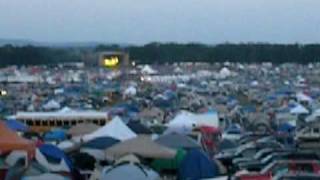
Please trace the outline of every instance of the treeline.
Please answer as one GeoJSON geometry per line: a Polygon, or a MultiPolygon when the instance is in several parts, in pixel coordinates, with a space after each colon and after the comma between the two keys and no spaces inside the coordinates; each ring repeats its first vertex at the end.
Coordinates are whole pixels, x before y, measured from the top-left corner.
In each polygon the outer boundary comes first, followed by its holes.
{"type": "Polygon", "coordinates": [[[21,66],[24,65],[30,65],[49,64],[53,64],[61,62],[68,62],[79,61],[80,56],[76,54],[74,50],[71,51],[67,49],[59,48],[52,48],[42,47],[28,46],[18,47],[10,45],[6,45],[1,47],[0,48],[0,66],[17,65],[21,66]]]}
{"type": "MultiPolygon", "coordinates": [[[[188,44],[184,44],[168,43],[164,44],[158,43],[152,43],[142,46],[131,46],[126,48],[125,50],[130,53],[131,59],[134,59],[144,63],[165,63],[193,61],[192,62],[198,61],[201,62],[226,62],[224,61],[249,63],[254,62],[270,62],[277,63],[294,62],[299,63],[320,62],[320,44],[313,44],[305,45],[293,44],[289,45],[281,44],[232,44],[208,45],[192,43],[188,44]]],[[[105,48],[110,49],[115,48],[115,45],[111,46],[105,48]]],[[[99,50],[103,49],[102,46],[96,48],[99,50]]]]}
{"type": "MultiPolygon", "coordinates": [[[[152,43],[142,46],[130,46],[124,47],[117,45],[100,45],[93,49],[91,48],[59,48],[37,47],[32,46],[16,47],[9,45],[0,47],[0,66],[13,65],[13,64],[22,65],[47,64],[52,64],[62,62],[82,61],[86,60],[86,57],[97,57],[98,56],[90,56],[90,54],[95,55],[99,52],[104,51],[112,51],[119,50],[129,52],[130,58],[138,61],[142,63],[162,63],[185,62],[223,62],[227,61],[232,62],[242,62],[246,63],[257,62],[270,62],[277,63],[294,62],[299,63],[320,62],[320,44],[312,44],[306,45],[292,44],[288,45],[282,44],[261,44],[263,43],[232,44],[208,45],[192,43],[188,44],[166,43],[152,43]]],[[[95,58],[91,60],[96,60],[95,58]]]]}

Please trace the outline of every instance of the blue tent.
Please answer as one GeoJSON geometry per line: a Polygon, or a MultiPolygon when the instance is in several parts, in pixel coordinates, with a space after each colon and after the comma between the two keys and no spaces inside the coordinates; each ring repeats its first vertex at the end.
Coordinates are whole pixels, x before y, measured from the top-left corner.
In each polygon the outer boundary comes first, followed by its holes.
{"type": "Polygon", "coordinates": [[[242,130],[241,132],[241,126],[238,124],[230,124],[232,125],[228,126],[226,130],[225,131],[225,132],[233,134],[241,134],[242,130]]]}
{"type": "Polygon", "coordinates": [[[66,134],[63,130],[57,129],[55,130],[53,130],[45,134],[44,139],[44,140],[49,141],[62,141],[66,139],[66,134]]]}
{"type": "Polygon", "coordinates": [[[217,165],[207,157],[204,153],[196,149],[189,152],[188,153],[182,161],[179,168],[178,173],[178,179],[181,180],[195,180],[207,178],[212,178],[218,175],[219,170],[218,169],[217,165]]]}
{"type": "Polygon", "coordinates": [[[294,130],[295,128],[296,127],[288,123],[283,123],[281,124],[280,124],[278,128],[278,132],[285,133],[292,133],[294,130]]]}
{"type": "Polygon", "coordinates": [[[21,122],[18,121],[14,119],[10,119],[6,121],[5,122],[7,127],[15,131],[25,132],[29,130],[27,126],[21,122]]]}
{"type": "Polygon", "coordinates": [[[84,144],[83,147],[95,149],[101,149],[103,150],[108,148],[120,142],[121,141],[111,137],[99,137],[97,138],[96,138],[84,144]]]}
{"type": "Polygon", "coordinates": [[[44,144],[39,147],[39,151],[48,159],[59,161],[63,160],[61,159],[65,160],[66,163],[70,169],[73,169],[72,162],[66,154],[61,150],[57,147],[53,145],[49,144],[44,144]]]}

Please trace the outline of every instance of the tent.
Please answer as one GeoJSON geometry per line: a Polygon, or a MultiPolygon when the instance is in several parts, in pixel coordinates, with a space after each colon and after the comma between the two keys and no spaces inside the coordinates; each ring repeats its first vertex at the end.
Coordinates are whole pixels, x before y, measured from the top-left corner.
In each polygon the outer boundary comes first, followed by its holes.
{"type": "Polygon", "coordinates": [[[56,109],[60,109],[61,107],[61,106],[58,102],[54,100],[51,100],[49,101],[45,104],[43,106],[44,109],[49,110],[56,109]]]}
{"type": "Polygon", "coordinates": [[[183,180],[187,179],[190,180],[195,180],[208,178],[212,178],[218,175],[218,167],[202,152],[198,150],[191,150],[185,157],[181,163],[179,168],[178,175],[178,179],[183,180]]]}
{"type": "Polygon", "coordinates": [[[169,134],[163,135],[157,138],[155,141],[156,142],[167,147],[175,149],[187,149],[200,148],[200,146],[196,141],[185,135],[178,134],[174,133],[175,134],[169,134]]]}
{"type": "Polygon", "coordinates": [[[278,128],[278,132],[283,133],[291,133],[295,130],[295,126],[294,126],[289,123],[284,123],[280,124],[278,128]]]}
{"type": "Polygon", "coordinates": [[[120,180],[124,179],[137,180],[156,180],[160,179],[159,175],[157,173],[150,169],[139,164],[134,164],[129,163],[120,165],[114,167],[110,166],[103,169],[102,174],[100,180],[120,180]]]}
{"type": "Polygon", "coordinates": [[[5,121],[7,127],[15,131],[25,132],[29,130],[27,126],[21,122],[18,121],[14,119],[10,119],[5,121]]]}
{"type": "Polygon", "coordinates": [[[132,154],[137,155],[144,158],[157,158],[170,159],[174,157],[176,153],[176,151],[172,149],[168,148],[157,143],[153,142],[150,136],[142,135],[137,137],[136,137],[117,144],[107,149],[106,148],[105,154],[106,152],[107,159],[116,159],[125,155],[132,154]]]}
{"type": "Polygon", "coordinates": [[[141,69],[141,73],[145,74],[149,74],[149,75],[153,74],[157,74],[157,71],[153,69],[150,65],[146,65],[141,69]]]}
{"type": "Polygon", "coordinates": [[[136,137],[136,134],[129,128],[127,126],[117,115],[116,117],[112,119],[113,120],[102,127],[91,133],[83,137],[83,140],[87,142],[98,137],[110,137],[121,140],[122,141],[136,137]]]}
{"type": "Polygon", "coordinates": [[[132,86],[128,87],[126,90],[125,88],[124,95],[129,96],[135,96],[137,93],[137,89],[135,87],[132,86]]]}
{"type": "Polygon", "coordinates": [[[99,137],[94,139],[93,139],[83,145],[83,147],[88,148],[96,149],[100,149],[103,150],[108,148],[120,142],[121,141],[111,137],[99,137]]]}
{"type": "Polygon", "coordinates": [[[186,151],[181,149],[179,149],[176,154],[174,158],[172,159],[158,159],[154,160],[151,164],[151,167],[157,171],[160,172],[164,170],[175,170],[179,167],[181,162],[184,158],[186,154],[186,151]]]}
{"type": "Polygon", "coordinates": [[[2,153],[6,153],[15,150],[23,150],[28,152],[29,159],[35,155],[35,147],[34,143],[19,136],[13,131],[7,128],[4,122],[0,122],[0,154],[2,153]]]}
{"type": "Polygon", "coordinates": [[[74,137],[78,136],[82,136],[86,134],[89,134],[95,131],[101,127],[97,125],[92,123],[80,123],[82,124],[78,124],[70,128],[67,133],[73,136],[74,137]]]}
{"type": "Polygon", "coordinates": [[[42,144],[37,151],[36,156],[36,160],[43,166],[52,171],[60,171],[69,172],[72,170],[73,166],[71,161],[64,152],[57,147],[53,145],[49,144],[42,144]]]}
{"type": "Polygon", "coordinates": [[[66,139],[66,135],[64,131],[60,129],[56,129],[51,131],[50,131],[45,134],[44,136],[44,140],[47,141],[62,141],[66,139]]]}
{"type": "Polygon", "coordinates": [[[308,114],[309,112],[309,110],[305,108],[305,107],[300,104],[297,104],[296,106],[291,109],[290,108],[290,113],[293,114],[308,114]]]}
{"type": "Polygon", "coordinates": [[[137,134],[152,134],[152,131],[148,128],[142,124],[138,121],[130,121],[127,125],[131,130],[137,134]]]}

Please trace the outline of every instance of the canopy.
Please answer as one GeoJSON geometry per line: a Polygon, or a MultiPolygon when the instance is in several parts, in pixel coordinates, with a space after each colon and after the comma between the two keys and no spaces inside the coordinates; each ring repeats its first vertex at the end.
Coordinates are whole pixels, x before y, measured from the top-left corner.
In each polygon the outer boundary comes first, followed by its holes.
{"type": "Polygon", "coordinates": [[[186,154],[186,151],[179,149],[176,154],[176,156],[172,159],[158,159],[154,160],[151,164],[151,167],[155,169],[156,171],[160,172],[164,170],[175,170],[179,167],[181,162],[184,158],[186,154]]]}
{"type": "Polygon", "coordinates": [[[28,152],[29,157],[33,157],[35,153],[35,147],[34,143],[19,136],[13,131],[7,128],[4,122],[0,122],[0,153],[5,153],[9,152],[13,150],[24,150],[28,152]]]}
{"type": "Polygon", "coordinates": [[[24,124],[23,123],[18,121],[14,119],[8,119],[10,120],[6,120],[5,122],[7,126],[8,127],[13,130],[16,131],[24,132],[28,131],[28,127],[24,124]]]}
{"type": "Polygon", "coordinates": [[[167,147],[175,149],[181,149],[179,148],[186,149],[200,148],[199,144],[196,141],[185,135],[178,134],[174,133],[175,134],[168,134],[160,136],[159,138],[154,141],[156,142],[167,147]]]}
{"type": "Polygon", "coordinates": [[[97,138],[96,138],[92,140],[91,140],[83,145],[83,147],[88,148],[96,149],[100,149],[103,150],[108,148],[120,142],[121,141],[111,137],[99,137],[97,138]]]}
{"type": "Polygon", "coordinates": [[[134,154],[140,156],[144,158],[160,158],[169,159],[174,157],[176,153],[176,151],[172,149],[163,146],[157,143],[153,142],[150,136],[149,136],[142,135],[135,138],[127,140],[121,143],[117,144],[106,150],[106,155],[108,159],[116,159],[122,156],[130,154],[134,154]]]}
{"type": "Polygon", "coordinates": [[[103,169],[102,175],[100,179],[101,180],[120,180],[124,179],[137,180],[156,180],[160,179],[159,175],[155,172],[154,171],[143,166],[139,164],[122,164],[124,165],[119,165],[114,167],[110,166],[103,169]]]}
{"type": "Polygon", "coordinates": [[[118,139],[122,141],[132,138],[136,137],[136,134],[130,129],[127,126],[117,115],[112,121],[108,123],[104,126],[98,129],[92,133],[84,136],[84,141],[88,141],[94,139],[98,137],[112,137],[116,139],[118,139]]]}
{"type": "Polygon", "coordinates": [[[92,123],[80,123],[82,124],[78,124],[72,127],[68,130],[68,134],[72,135],[73,137],[78,136],[82,136],[86,134],[89,134],[95,131],[101,127],[97,125],[92,123]]]}
{"type": "Polygon", "coordinates": [[[191,150],[185,157],[181,163],[179,168],[178,177],[179,180],[184,180],[186,179],[191,180],[195,180],[208,178],[212,178],[218,175],[218,167],[202,152],[198,150],[191,150]]]}

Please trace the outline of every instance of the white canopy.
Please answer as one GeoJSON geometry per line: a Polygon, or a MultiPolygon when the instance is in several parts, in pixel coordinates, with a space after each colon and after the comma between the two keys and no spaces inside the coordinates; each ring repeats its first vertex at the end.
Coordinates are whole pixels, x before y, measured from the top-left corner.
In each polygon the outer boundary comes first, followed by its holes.
{"type": "Polygon", "coordinates": [[[102,127],[90,134],[84,136],[83,139],[85,141],[89,141],[96,138],[101,137],[112,137],[114,138],[122,141],[136,137],[137,136],[118,116],[114,118],[113,118],[111,122],[107,123],[106,125],[102,127]]]}

